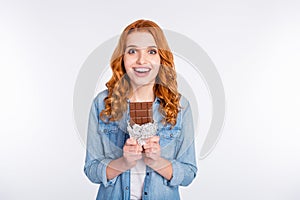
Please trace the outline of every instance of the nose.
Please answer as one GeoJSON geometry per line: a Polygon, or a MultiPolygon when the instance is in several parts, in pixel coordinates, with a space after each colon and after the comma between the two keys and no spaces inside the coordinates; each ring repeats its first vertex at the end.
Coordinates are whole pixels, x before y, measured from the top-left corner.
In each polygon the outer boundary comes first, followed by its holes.
{"type": "Polygon", "coordinates": [[[147,54],[143,51],[139,51],[138,54],[137,60],[136,63],[140,65],[145,64],[147,60],[146,55],[147,54]]]}

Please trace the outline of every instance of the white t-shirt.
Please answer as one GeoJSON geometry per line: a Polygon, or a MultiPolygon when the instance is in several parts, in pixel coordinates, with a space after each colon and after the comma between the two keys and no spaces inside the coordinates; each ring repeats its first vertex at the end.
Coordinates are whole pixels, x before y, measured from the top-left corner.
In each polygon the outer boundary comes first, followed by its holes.
{"type": "Polygon", "coordinates": [[[142,193],[144,184],[144,180],[146,171],[146,166],[143,160],[143,159],[139,160],[138,159],[136,166],[132,168],[131,167],[130,184],[130,199],[133,200],[141,200],[142,198],[142,193]]]}

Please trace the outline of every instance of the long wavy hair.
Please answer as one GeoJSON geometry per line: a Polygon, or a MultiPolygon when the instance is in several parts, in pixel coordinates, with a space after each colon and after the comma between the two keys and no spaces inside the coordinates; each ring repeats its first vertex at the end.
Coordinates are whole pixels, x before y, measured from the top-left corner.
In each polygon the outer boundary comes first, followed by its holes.
{"type": "Polygon", "coordinates": [[[113,73],[111,78],[106,84],[108,91],[108,95],[104,100],[106,108],[101,111],[100,116],[101,120],[107,122],[112,121],[116,121],[122,118],[123,113],[127,111],[127,100],[130,96],[132,92],[132,89],[130,85],[130,80],[126,73],[124,65],[123,58],[126,46],[126,40],[128,35],[134,31],[145,31],[150,33],[153,37],[157,46],[161,64],[153,89],[154,95],[160,99],[160,106],[159,110],[163,116],[163,124],[169,123],[173,126],[176,124],[178,112],[179,112],[179,105],[180,95],[177,88],[176,74],[173,56],[169,47],[167,41],[161,28],[154,22],[147,20],[137,20],[126,27],[121,35],[111,58],[110,65],[113,73]]]}

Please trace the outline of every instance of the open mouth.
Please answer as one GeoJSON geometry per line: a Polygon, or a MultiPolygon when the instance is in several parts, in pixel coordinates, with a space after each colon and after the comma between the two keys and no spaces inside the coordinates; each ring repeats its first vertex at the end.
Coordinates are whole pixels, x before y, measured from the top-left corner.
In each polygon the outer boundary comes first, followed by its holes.
{"type": "Polygon", "coordinates": [[[137,67],[133,69],[135,70],[133,71],[140,73],[146,73],[150,71],[152,69],[148,68],[142,67],[137,67]]]}

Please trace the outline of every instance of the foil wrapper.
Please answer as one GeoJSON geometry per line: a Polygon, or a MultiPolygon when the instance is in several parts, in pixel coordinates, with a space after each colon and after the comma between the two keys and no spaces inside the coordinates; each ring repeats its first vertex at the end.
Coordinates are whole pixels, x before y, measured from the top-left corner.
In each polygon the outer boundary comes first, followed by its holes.
{"type": "Polygon", "coordinates": [[[156,135],[158,126],[156,122],[151,123],[147,123],[140,125],[139,124],[135,124],[131,126],[129,122],[128,123],[127,130],[130,136],[130,138],[133,138],[137,140],[138,144],[142,146],[143,145],[146,143],[146,139],[156,135]]]}

